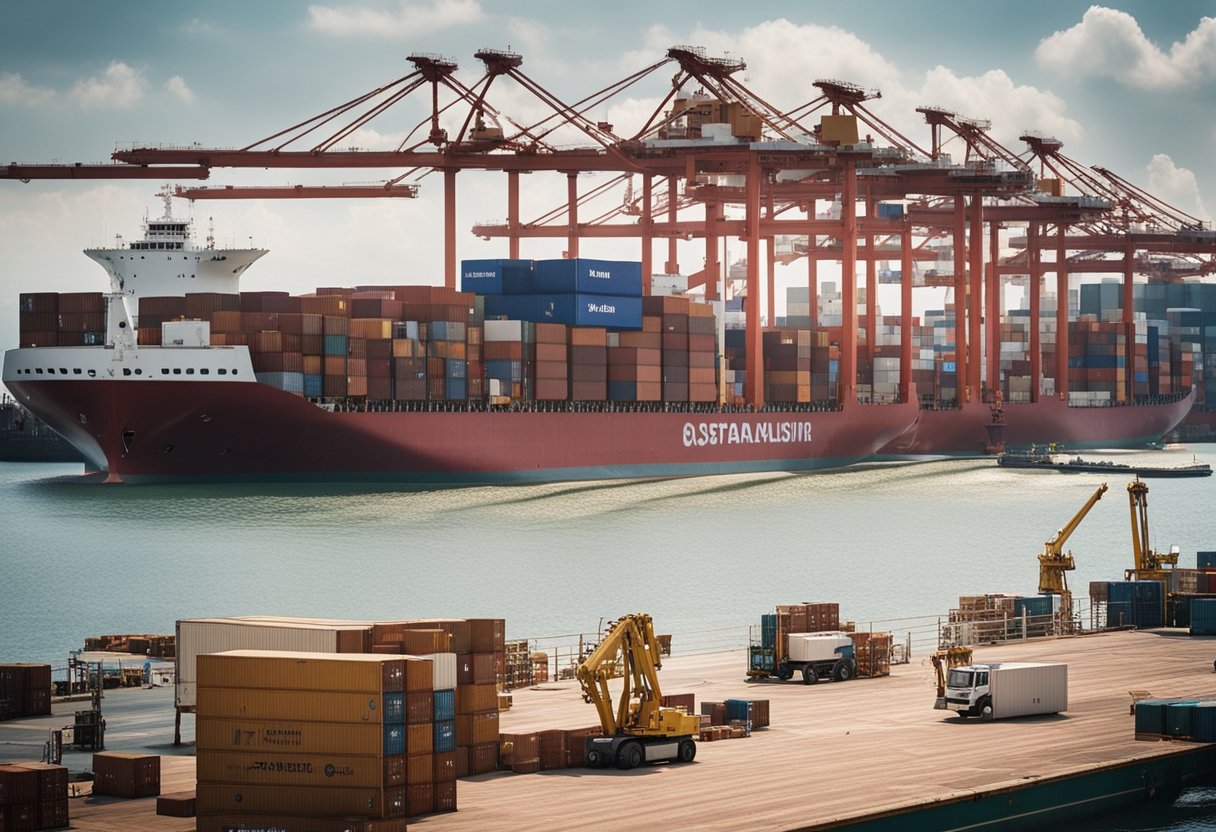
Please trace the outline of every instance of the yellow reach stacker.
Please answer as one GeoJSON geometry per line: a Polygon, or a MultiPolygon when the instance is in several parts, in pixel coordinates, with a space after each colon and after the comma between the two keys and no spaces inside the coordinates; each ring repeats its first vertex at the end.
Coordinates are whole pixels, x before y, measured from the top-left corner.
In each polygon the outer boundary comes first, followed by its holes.
{"type": "Polygon", "coordinates": [[[646,763],[664,761],[691,762],[696,756],[696,738],[700,731],[700,718],[675,708],[662,707],[657,671],[661,668],[659,643],[654,633],[651,617],[645,613],[625,616],[609,625],[607,634],[594,651],[578,667],[576,672],[586,701],[595,705],[600,719],[603,736],[586,738],[584,763],[591,768],[616,767],[625,771],[646,763]],[[622,689],[619,703],[615,708],[608,684],[621,667],[622,689]]]}

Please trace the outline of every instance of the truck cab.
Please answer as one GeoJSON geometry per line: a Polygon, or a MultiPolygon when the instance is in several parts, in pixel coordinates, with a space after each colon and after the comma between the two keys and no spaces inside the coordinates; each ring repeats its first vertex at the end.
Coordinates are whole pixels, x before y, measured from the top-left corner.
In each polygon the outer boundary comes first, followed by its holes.
{"type": "Polygon", "coordinates": [[[973,665],[950,669],[947,676],[945,703],[946,709],[957,711],[964,716],[977,716],[988,719],[992,719],[992,706],[989,685],[990,668],[986,665],[973,665]]]}

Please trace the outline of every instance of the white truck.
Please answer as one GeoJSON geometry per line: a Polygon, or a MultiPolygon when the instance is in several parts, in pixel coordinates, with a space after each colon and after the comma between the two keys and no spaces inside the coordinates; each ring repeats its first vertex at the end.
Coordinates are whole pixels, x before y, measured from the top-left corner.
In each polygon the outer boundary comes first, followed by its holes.
{"type": "Polygon", "coordinates": [[[985,720],[1029,715],[1058,713],[1067,709],[1068,690],[1067,665],[1060,663],[1025,663],[1003,662],[957,667],[949,670],[946,685],[945,708],[956,712],[962,717],[975,716],[985,720]]]}
{"type": "Polygon", "coordinates": [[[846,681],[857,676],[853,642],[849,635],[842,633],[812,633],[806,634],[794,633],[788,635],[788,651],[778,669],[777,676],[783,680],[790,678],[794,672],[800,672],[804,684],[813,684],[821,679],[833,679],[837,681],[846,681]]]}

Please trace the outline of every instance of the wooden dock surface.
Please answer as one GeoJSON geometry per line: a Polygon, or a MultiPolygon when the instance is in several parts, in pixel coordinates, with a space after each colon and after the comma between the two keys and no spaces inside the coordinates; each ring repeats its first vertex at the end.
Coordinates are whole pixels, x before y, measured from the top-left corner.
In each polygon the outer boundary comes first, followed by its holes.
{"type": "MultiPolygon", "coordinates": [[[[926,657],[894,668],[891,677],[804,686],[799,682],[745,683],[743,651],[670,658],[660,675],[664,693],[695,693],[698,703],[733,698],[770,699],[771,727],[747,738],[701,743],[694,764],[660,765],[628,771],[571,769],[522,776],[503,772],[460,780],[457,812],[411,820],[410,827],[434,832],[483,832],[487,830],[584,830],[602,825],[607,817],[643,817],[647,826],[706,830],[797,829],[876,812],[1177,751],[1183,743],[1135,741],[1130,707],[1130,690],[1144,689],[1159,697],[1216,697],[1216,639],[1188,637],[1184,632],[1123,632],[977,648],[975,661],[1060,661],[1069,664],[1069,707],[1066,714],[981,723],[934,709],[933,673],[926,657]]],[[[513,692],[514,706],[501,717],[501,730],[506,733],[596,725],[595,708],[583,702],[576,682],[564,680],[513,692]]],[[[133,801],[76,799],[71,802],[72,829],[105,831],[135,828],[178,832],[193,829],[193,821],[155,816],[155,799],[133,801]]],[[[193,788],[193,757],[163,757],[163,793],[193,788]]]]}

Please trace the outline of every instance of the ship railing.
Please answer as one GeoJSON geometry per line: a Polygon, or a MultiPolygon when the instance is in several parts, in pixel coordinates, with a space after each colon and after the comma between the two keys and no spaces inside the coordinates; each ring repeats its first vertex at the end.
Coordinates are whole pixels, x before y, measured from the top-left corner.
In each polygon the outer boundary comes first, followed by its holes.
{"type": "Polygon", "coordinates": [[[702,414],[784,413],[834,412],[842,409],[837,400],[830,400],[804,403],[767,403],[759,409],[743,404],[719,404],[715,402],[637,402],[615,401],[512,401],[506,404],[495,404],[478,400],[367,400],[355,398],[324,398],[310,397],[309,400],[322,409],[332,412],[513,412],[546,413],[575,412],[600,413],[651,412],[702,414]]]}
{"type": "Polygon", "coordinates": [[[1066,621],[1057,613],[1030,616],[1025,609],[1019,614],[1009,610],[986,609],[978,610],[950,610],[946,621],[939,621],[937,648],[999,644],[1037,638],[1053,637],[1091,631],[1095,629],[1089,609],[1082,603],[1076,603],[1071,620],[1066,621]],[[1090,625],[1084,625],[1088,618],[1090,625]]]}

